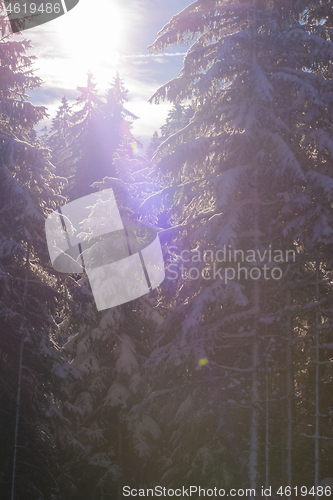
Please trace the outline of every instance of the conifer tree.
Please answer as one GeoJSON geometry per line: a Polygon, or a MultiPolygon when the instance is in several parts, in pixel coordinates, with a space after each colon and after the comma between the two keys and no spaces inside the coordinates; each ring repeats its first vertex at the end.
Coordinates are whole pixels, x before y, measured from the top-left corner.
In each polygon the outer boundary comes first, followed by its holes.
{"type": "Polygon", "coordinates": [[[48,136],[47,144],[50,148],[52,152],[52,163],[56,165],[60,163],[63,158],[66,157],[67,149],[69,145],[69,134],[71,113],[71,108],[65,95],[64,95],[62,99],[58,109],[56,115],[52,120],[52,124],[49,137],[48,136]]]}
{"type": "MultiPolygon", "coordinates": [[[[128,100],[128,91],[125,87],[123,79],[121,79],[118,71],[115,78],[114,76],[113,81],[108,90],[106,95],[106,99],[105,114],[111,116],[114,120],[118,127],[120,133],[122,126],[122,121],[125,117],[129,117],[133,120],[138,118],[132,113],[126,109],[125,109],[124,105],[128,100]]],[[[124,126],[122,131],[124,135],[128,127],[124,126]]]]}
{"type": "MultiPolygon", "coordinates": [[[[106,175],[107,169],[102,153],[102,142],[101,138],[102,120],[102,100],[98,95],[92,74],[88,73],[87,83],[86,87],[77,87],[80,94],[76,101],[76,106],[81,108],[73,112],[71,118],[71,125],[68,132],[68,146],[63,149],[62,157],[57,165],[57,172],[68,179],[68,188],[63,192],[72,200],[88,194],[92,191],[91,185],[95,181],[101,180],[106,175]]],[[[65,111],[67,119],[67,107],[65,111]]]]}
{"type": "Polygon", "coordinates": [[[152,159],[157,149],[161,142],[161,140],[157,131],[155,131],[147,147],[145,154],[146,159],[150,162],[152,159]]]}
{"type": "Polygon", "coordinates": [[[161,30],[150,50],[156,52],[176,43],[191,43],[180,74],[157,91],[152,100],[166,99],[177,104],[191,100],[195,112],[189,124],[168,139],[160,148],[163,156],[155,171],[162,190],[144,202],[150,213],[171,206],[169,219],[173,227],[164,232],[165,243],[174,245],[171,255],[173,274],[166,280],[160,302],[164,304],[166,318],[154,351],[147,365],[156,394],[152,407],[167,429],[169,453],[165,460],[164,476],[170,483],[196,477],[201,484],[213,485],[219,476],[227,486],[233,480],[245,487],[258,488],[259,484],[301,484],[305,474],[316,487],[320,481],[318,445],[326,440],[319,433],[319,387],[327,391],[319,369],[329,351],[322,350],[322,325],[326,324],[325,333],[331,336],[330,310],[320,311],[316,322],[315,365],[315,394],[308,417],[315,418],[315,431],[311,440],[295,432],[302,421],[301,409],[304,403],[296,398],[303,373],[310,373],[312,355],[302,347],[305,325],[310,322],[313,293],[306,286],[312,263],[319,258],[321,273],[326,274],[332,242],[332,175],[328,166],[331,158],[332,100],[331,60],[333,49],[329,33],[332,28],[329,2],[276,0],[244,2],[197,0],[177,15],[161,30]],[[312,458],[302,470],[299,452],[302,444],[314,441],[312,458]],[[237,256],[252,255],[237,268],[237,256]],[[215,252],[226,248],[224,262],[215,252]],[[268,268],[259,275],[258,270],[264,261],[268,268]],[[270,248],[275,259],[265,261],[270,248]],[[275,472],[269,478],[268,460],[275,472]],[[171,405],[171,411],[166,418],[165,409],[171,405]],[[287,259],[288,249],[295,258],[287,259]]]}
{"type": "Polygon", "coordinates": [[[33,127],[45,116],[45,108],[32,105],[29,101],[26,92],[40,86],[41,81],[32,71],[33,56],[26,54],[31,44],[26,40],[11,39],[7,21],[1,17],[0,24],[0,59],[2,74],[0,93],[1,115],[0,138],[0,309],[1,407],[0,412],[1,426],[1,467],[0,480],[2,497],[11,499],[70,498],[72,485],[70,478],[64,476],[59,457],[61,450],[60,429],[66,434],[66,424],[61,410],[63,393],[62,388],[63,381],[72,375],[72,371],[62,355],[56,340],[57,325],[56,321],[57,313],[63,306],[64,301],[57,288],[57,280],[49,266],[44,227],[45,217],[50,210],[63,201],[60,191],[61,183],[55,174],[46,149],[40,147],[33,127]]]}
{"type": "Polygon", "coordinates": [[[133,160],[133,148],[137,144],[131,132],[131,123],[137,117],[123,106],[127,99],[128,92],[118,74],[108,90],[104,99],[99,96],[92,74],[88,72],[87,87],[77,87],[80,94],[76,101],[75,106],[81,109],[71,112],[67,99],[63,98],[52,125],[52,134],[49,140],[49,145],[53,152],[53,160],[57,168],[58,174],[68,179],[69,184],[64,193],[72,200],[90,193],[96,190],[91,184],[100,182],[106,177],[118,178],[122,175],[121,170],[121,161],[116,165],[114,159],[116,154],[120,158],[127,156],[133,160]]]}
{"type": "MultiPolygon", "coordinates": [[[[133,405],[139,401],[141,386],[140,368],[147,354],[145,333],[149,322],[144,313],[145,308],[139,300],[98,313],[95,308],[86,277],[74,278],[78,286],[70,291],[75,294],[75,310],[65,326],[69,340],[64,347],[74,368],[81,376],[69,388],[68,416],[73,424],[73,434],[77,452],[71,454],[68,463],[69,471],[77,471],[77,498],[89,500],[94,494],[101,498],[117,493],[121,497],[121,485],[126,481],[134,485],[139,482],[142,467],[138,466],[140,458],[148,463],[151,447],[146,444],[146,434],[158,435],[157,425],[150,431],[153,420],[131,411],[133,405]],[[88,292],[80,297],[77,290],[88,292]]],[[[141,160],[133,146],[134,138],[131,132],[131,120],[137,118],[123,107],[128,94],[118,74],[103,101],[91,96],[93,123],[93,128],[89,128],[80,115],[74,113],[68,136],[69,140],[68,152],[72,147],[73,130],[85,130],[85,135],[78,135],[78,145],[84,136],[86,144],[91,144],[90,134],[99,130],[98,142],[99,156],[86,155],[83,148],[82,158],[94,160],[91,164],[91,180],[83,179],[79,169],[73,172],[72,185],[81,189],[84,185],[88,193],[112,187],[124,225],[139,219],[138,205],[144,198],[143,190],[147,189],[142,181],[137,187],[134,177],[140,168],[141,160]],[[102,166],[107,167],[104,178],[100,175],[102,166]],[[96,174],[96,165],[100,166],[96,174]]],[[[70,197],[84,193],[75,188],[70,197]]],[[[96,89],[89,83],[91,95],[96,89]]],[[[84,97],[85,106],[88,111],[88,99],[84,97]]]]}
{"type": "Polygon", "coordinates": [[[169,112],[167,117],[166,122],[161,128],[161,133],[160,137],[158,133],[159,132],[155,131],[146,151],[146,156],[148,160],[152,160],[152,158],[156,152],[159,146],[172,135],[179,131],[187,125],[192,117],[194,112],[192,106],[184,106],[180,104],[174,104],[172,108],[169,112]]]}
{"type": "Polygon", "coordinates": [[[189,104],[188,106],[175,103],[169,113],[165,124],[161,128],[161,136],[163,140],[165,140],[175,133],[181,130],[188,125],[194,113],[193,109],[189,104]]]}
{"type": "Polygon", "coordinates": [[[147,345],[148,332],[153,330],[152,322],[149,318],[150,311],[140,299],[130,303],[110,309],[100,314],[95,325],[81,325],[80,330],[71,337],[65,347],[69,354],[73,366],[81,375],[81,380],[74,383],[70,390],[74,432],[77,448],[76,456],[72,457],[70,468],[79,472],[77,498],[90,499],[93,494],[122,496],[122,486],[126,483],[136,487],[151,478],[154,465],[150,460],[156,441],[160,434],[160,430],[152,417],[136,407],[145,392],[141,375],[141,367],[148,354],[147,345]]]}

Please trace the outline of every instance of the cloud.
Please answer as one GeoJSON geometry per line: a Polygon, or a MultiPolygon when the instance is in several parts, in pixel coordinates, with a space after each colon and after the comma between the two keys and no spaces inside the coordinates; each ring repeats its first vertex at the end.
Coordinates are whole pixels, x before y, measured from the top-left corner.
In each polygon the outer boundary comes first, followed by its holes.
{"type": "Polygon", "coordinates": [[[141,142],[146,146],[149,142],[154,132],[160,129],[160,127],[164,124],[171,107],[170,103],[163,102],[158,105],[152,104],[142,101],[131,102],[131,111],[141,119],[134,121],[132,131],[135,137],[140,138],[141,142]]]}
{"type": "Polygon", "coordinates": [[[50,107],[51,104],[55,103],[57,108],[61,99],[65,94],[69,101],[74,100],[77,96],[78,92],[72,89],[50,87],[44,86],[33,91],[33,98],[34,104],[46,106],[50,107]]]}
{"type": "Polygon", "coordinates": [[[185,56],[188,53],[184,52],[180,52],[178,53],[171,53],[151,54],[138,54],[122,55],[121,57],[124,59],[133,59],[140,58],[149,59],[160,58],[173,57],[185,56]]]}

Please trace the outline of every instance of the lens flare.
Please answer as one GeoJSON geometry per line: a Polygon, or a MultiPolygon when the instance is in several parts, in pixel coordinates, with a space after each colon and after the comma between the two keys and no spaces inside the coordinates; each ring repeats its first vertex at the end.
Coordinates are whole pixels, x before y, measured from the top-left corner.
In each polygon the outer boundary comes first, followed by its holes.
{"type": "Polygon", "coordinates": [[[139,152],[137,145],[137,142],[136,141],[132,141],[130,144],[132,151],[132,152],[134,156],[138,156],[139,152]]]}
{"type": "Polygon", "coordinates": [[[208,359],[206,358],[201,358],[198,362],[199,366],[204,366],[208,364],[208,359]]]}

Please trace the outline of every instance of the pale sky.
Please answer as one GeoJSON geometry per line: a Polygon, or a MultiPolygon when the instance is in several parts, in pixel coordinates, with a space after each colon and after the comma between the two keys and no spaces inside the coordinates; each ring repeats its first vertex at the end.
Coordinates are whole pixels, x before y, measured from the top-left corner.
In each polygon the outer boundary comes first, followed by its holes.
{"type": "Polygon", "coordinates": [[[29,94],[33,103],[47,106],[51,119],[59,105],[59,102],[64,93],[71,102],[78,94],[75,88],[86,85],[87,71],[93,72],[98,89],[102,95],[118,70],[129,92],[128,109],[141,118],[134,123],[133,134],[147,144],[154,131],[164,124],[170,104],[166,103],[155,105],[146,103],[160,85],[177,76],[182,67],[183,57],[188,48],[183,46],[167,49],[166,54],[150,55],[146,49],[155,39],[159,30],[176,14],[192,2],[187,0],[98,0],[98,3],[87,0],[80,0],[79,4],[67,14],[44,25],[27,30],[22,33],[25,38],[31,40],[34,47],[32,53],[38,57],[35,65],[37,74],[44,82],[41,88],[29,94]]]}

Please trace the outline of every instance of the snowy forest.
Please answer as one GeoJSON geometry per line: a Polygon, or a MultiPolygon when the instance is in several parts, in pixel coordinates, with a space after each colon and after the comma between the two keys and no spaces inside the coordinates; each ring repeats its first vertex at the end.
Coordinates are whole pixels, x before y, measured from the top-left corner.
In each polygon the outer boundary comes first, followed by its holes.
{"type": "Polygon", "coordinates": [[[23,39],[14,38],[4,14],[0,19],[0,420],[0,500],[104,500],[151,496],[155,486],[165,487],[171,496],[189,497],[186,488],[202,487],[211,498],[221,498],[215,488],[234,498],[330,498],[333,487],[333,218],[333,7],[330,0],[195,0],[162,28],[147,50],[152,54],[181,45],[186,51],[181,72],[151,95],[151,103],[170,102],[169,116],[145,149],[132,132],[132,123],[141,119],[131,112],[127,84],[120,72],[114,74],[107,93],[98,93],[98,83],[87,67],[87,81],[72,104],[64,94],[50,127],[39,127],[49,110],[31,103],[28,94],[43,83],[32,67],[34,58],[28,31],[23,39]],[[52,268],[45,235],[45,220],[52,211],[82,196],[112,187],[123,219],[156,227],[165,260],[166,276],[162,284],[148,294],[119,306],[98,312],[86,275],[59,273],[52,268]]]}

